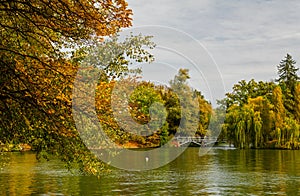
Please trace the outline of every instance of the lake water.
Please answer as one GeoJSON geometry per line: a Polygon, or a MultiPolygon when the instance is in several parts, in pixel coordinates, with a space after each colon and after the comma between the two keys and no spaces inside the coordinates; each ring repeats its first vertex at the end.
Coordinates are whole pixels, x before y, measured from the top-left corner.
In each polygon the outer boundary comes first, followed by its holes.
{"type": "Polygon", "coordinates": [[[33,153],[6,153],[0,156],[0,194],[3,195],[300,195],[300,151],[270,150],[244,150],[215,148],[202,157],[198,155],[199,148],[188,148],[182,155],[168,165],[154,170],[138,172],[131,172],[122,170],[114,169],[109,173],[104,174],[100,179],[90,176],[84,176],[76,174],[72,174],[64,169],[64,164],[59,161],[54,160],[47,162],[37,162],[33,153]]]}

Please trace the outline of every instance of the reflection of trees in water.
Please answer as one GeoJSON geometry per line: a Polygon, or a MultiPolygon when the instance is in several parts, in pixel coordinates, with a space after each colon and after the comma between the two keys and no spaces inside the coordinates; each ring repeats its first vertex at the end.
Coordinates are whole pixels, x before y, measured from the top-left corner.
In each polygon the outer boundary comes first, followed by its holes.
{"type": "Polygon", "coordinates": [[[54,189],[58,193],[69,195],[78,194],[79,190],[78,176],[73,175],[66,170],[63,163],[59,161],[55,160],[38,162],[34,153],[6,153],[0,156],[0,164],[1,168],[0,173],[1,173],[0,184],[0,191],[2,194],[13,195],[21,195],[42,194],[40,193],[47,194],[54,193],[54,189]]]}
{"type": "Polygon", "coordinates": [[[222,169],[225,170],[224,174],[228,173],[230,176],[224,175],[224,178],[229,178],[232,182],[238,184],[231,184],[234,186],[250,186],[244,190],[248,190],[251,194],[251,190],[256,192],[271,193],[276,193],[281,192],[282,194],[295,193],[300,191],[300,181],[296,179],[300,173],[300,151],[284,150],[222,150],[222,153],[218,153],[217,159],[219,165],[223,166],[222,169]],[[240,182],[236,180],[241,180],[240,182]]]}

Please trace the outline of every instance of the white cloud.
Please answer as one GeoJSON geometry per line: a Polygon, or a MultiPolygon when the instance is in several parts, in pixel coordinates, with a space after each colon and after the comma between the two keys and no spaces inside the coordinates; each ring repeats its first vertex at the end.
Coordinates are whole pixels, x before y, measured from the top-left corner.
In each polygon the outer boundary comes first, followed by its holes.
{"type": "MultiPolygon", "coordinates": [[[[300,51],[300,27],[299,23],[300,19],[300,1],[296,0],[283,1],[279,0],[253,0],[249,1],[231,0],[222,1],[220,0],[207,0],[203,1],[195,0],[180,1],[170,0],[154,0],[150,1],[142,0],[128,0],[129,4],[133,10],[134,14],[134,26],[149,25],[163,25],[179,29],[188,33],[204,45],[212,54],[217,62],[224,78],[226,90],[230,90],[233,84],[242,79],[251,79],[264,80],[268,81],[276,76],[276,66],[287,53],[291,53],[296,61],[300,61],[300,56],[297,56],[300,51]]],[[[182,48],[189,49],[189,44],[183,40],[180,43],[182,48]]]]}

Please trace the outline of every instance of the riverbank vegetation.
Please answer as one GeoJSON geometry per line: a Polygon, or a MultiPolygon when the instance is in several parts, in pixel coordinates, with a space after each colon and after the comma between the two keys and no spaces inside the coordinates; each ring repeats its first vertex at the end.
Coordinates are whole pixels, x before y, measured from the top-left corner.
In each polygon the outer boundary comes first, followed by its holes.
{"type": "Polygon", "coordinates": [[[300,149],[300,88],[299,77],[297,74],[298,69],[291,55],[287,54],[277,67],[278,69],[278,78],[270,82],[250,80],[249,82],[242,80],[235,84],[231,93],[227,93],[225,99],[219,102],[227,108],[226,117],[221,136],[227,138],[228,142],[239,148],[272,148],[295,149],[300,149]]]}
{"type": "Polygon", "coordinates": [[[210,117],[212,112],[212,108],[208,101],[205,100],[201,92],[191,89],[187,83],[189,76],[188,70],[184,69],[180,69],[174,80],[170,81],[170,87],[157,85],[150,82],[140,81],[136,78],[128,78],[122,81],[122,85],[117,86],[119,94],[112,94],[115,86],[118,82],[113,80],[102,82],[97,86],[96,101],[96,106],[98,117],[105,132],[115,142],[120,145],[128,143],[135,143],[139,147],[158,147],[167,143],[176,133],[182,136],[196,136],[204,137],[207,133],[208,126],[210,117]],[[176,93],[179,93],[184,97],[190,100],[185,101],[185,105],[180,104],[180,100],[176,93]],[[112,108],[112,99],[114,99],[114,103],[118,104],[113,106],[118,109],[117,115],[112,108]],[[178,131],[180,123],[184,123],[184,127],[178,131]],[[126,99],[126,95],[129,95],[129,102],[121,101],[126,99]],[[130,93],[128,87],[134,87],[134,90],[130,93]],[[182,112],[183,109],[189,112],[182,112]],[[119,122],[115,121],[118,117],[119,122]],[[158,107],[152,107],[156,105],[158,107]],[[125,93],[125,98],[123,97],[125,93]]]}
{"type": "Polygon", "coordinates": [[[92,155],[80,139],[74,125],[72,114],[72,92],[74,77],[78,68],[78,63],[70,58],[73,51],[79,50],[83,43],[93,39],[103,43],[103,37],[116,34],[120,29],[131,26],[132,12],[127,6],[127,2],[123,0],[109,1],[80,0],[72,1],[57,0],[51,1],[42,0],[38,1],[25,0],[17,1],[5,1],[0,2],[0,24],[1,28],[0,39],[0,63],[1,67],[0,84],[0,139],[2,145],[11,146],[8,144],[28,144],[37,152],[38,158],[47,158],[49,154],[54,155],[69,164],[74,163],[87,173],[98,173],[105,165],[92,155]]]}
{"type": "MultiPolygon", "coordinates": [[[[139,69],[131,70],[128,65],[133,61],[138,63],[151,62],[155,58],[144,48],[151,49],[156,45],[146,36],[130,36],[123,41],[118,40],[118,32],[123,28],[131,26],[132,14],[125,0],[103,1],[67,1],[57,0],[53,1],[4,1],[0,3],[1,12],[0,26],[1,24],[0,55],[1,66],[0,87],[0,141],[1,149],[7,151],[29,148],[37,152],[37,157],[46,159],[54,154],[70,166],[75,164],[83,171],[94,174],[100,171],[106,166],[92,154],[82,140],[76,128],[72,112],[72,95],[75,89],[80,90],[85,86],[74,86],[74,82],[79,71],[82,75],[80,79],[90,80],[95,74],[95,68],[100,74],[96,87],[96,111],[100,122],[105,132],[113,142],[121,146],[131,146],[136,143],[138,147],[157,147],[165,144],[176,131],[181,121],[187,127],[193,127],[201,118],[201,124],[196,124],[198,136],[206,133],[209,117],[212,110],[210,105],[203,97],[200,92],[190,88],[187,84],[189,77],[188,70],[179,70],[178,74],[170,83],[171,88],[164,86],[157,86],[152,83],[138,80],[139,69]],[[165,117],[166,121],[153,132],[149,134],[150,129],[146,126],[142,133],[136,134],[128,133],[116,122],[110,105],[112,92],[115,84],[118,80],[122,80],[137,87],[129,99],[130,115],[138,125],[145,124],[150,121],[150,112],[155,113],[157,117],[165,117]],[[181,93],[189,99],[186,106],[190,112],[182,113],[180,106],[180,98],[173,92],[172,88],[181,93]],[[167,108],[161,111],[158,107],[150,108],[154,103],[159,103],[167,108]]],[[[191,135],[192,133],[182,131],[181,135],[191,135]]]]}
{"type": "MultiPolygon", "coordinates": [[[[175,77],[170,81],[168,87],[140,80],[141,69],[130,69],[130,63],[150,63],[155,59],[150,52],[155,46],[150,36],[132,35],[121,41],[118,35],[119,30],[131,26],[131,11],[124,0],[102,1],[87,0],[71,1],[56,0],[52,1],[27,1],[1,1],[0,6],[1,19],[0,60],[1,64],[0,87],[0,148],[6,151],[31,149],[37,152],[38,158],[46,158],[53,154],[70,165],[76,164],[82,171],[95,174],[106,166],[89,151],[90,144],[82,141],[75,124],[72,111],[74,111],[73,96],[75,90],[79,91],[86,88],[95,87],[94,99],[83,100],[82,104],[94,105],[99,123],[107,136],[120,147],[159,147],[166,144],[176,133],[182,136],[209,136],[222,125],[222,132],[220,137],[240,148],[278,148],[299,149],[300,105],[300,87],[295,62],[289,54],[278,66],[279,78],[273,82],[241,81],[233,87],[233,92],[227,94],[225,99],[220,101],[221,107],[213,110],[211,105],[198,90],[190,88],[187,81],[191,78],[188,69],[180,69],[175,77]],[[96,75],[98,78],[95,86],[87,82],[75,87],[73,82],[77,79],[84,81],[92,80],[96,75]],[[225,124],[218,124],[223,118],[222,109],[227,109],[225,124]],[[121,119],[129,118],[133,121],[117,121],[115,107],[121,119]],[[124,95],[128,102],[121,101],[124,95]],[[117,85],[121,80],[123,85],[117,85]],[[120,91],[114,91],[118,87],[120,91]]],[[[93,142],[97,139],[91,133],[89,141],[93,142]]],[[[102,148],[105,146],[95,146],[95,148],[102,148]]],[[[88,119],[82,119],[89,123],[88,119]]]]}

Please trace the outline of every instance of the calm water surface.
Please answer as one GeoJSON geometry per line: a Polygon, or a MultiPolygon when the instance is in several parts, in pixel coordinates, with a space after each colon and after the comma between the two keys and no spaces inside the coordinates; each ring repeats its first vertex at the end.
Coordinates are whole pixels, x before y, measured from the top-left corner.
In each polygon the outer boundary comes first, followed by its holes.
{"type": "Polygon", "coordinates": [[[300,151],[268,150],[247,150],[225,149],[213,149],[207,154],[200,157],[198,154],[199,148],[188,148],[181,156],[171,163],[161,168],[149,171],[137,172],[131,172],[115,169],[110,173],[104,175],[99,179],[89,176],[83,176],[70,173],[64,169],[64,164],[58,161],[54,160],[47,162],[37,162],[33,153],[7,153],[0,156],[0,194],[3,195],[300,195],[300,151]]]}

